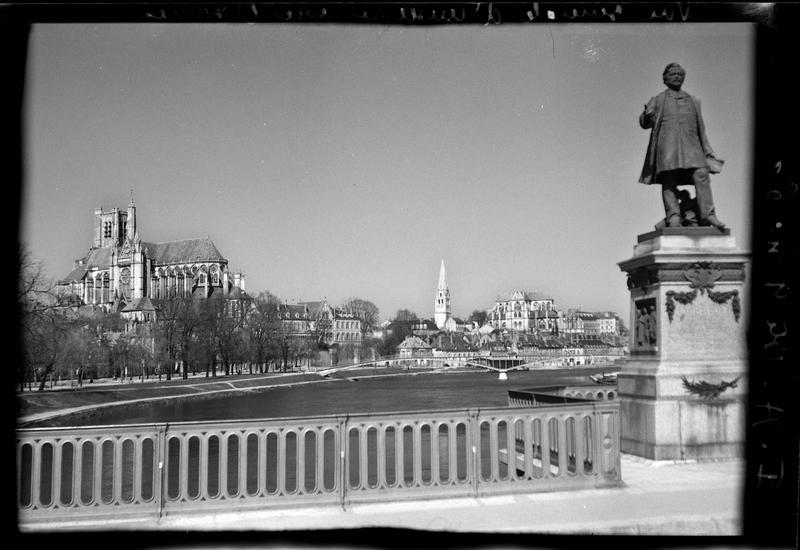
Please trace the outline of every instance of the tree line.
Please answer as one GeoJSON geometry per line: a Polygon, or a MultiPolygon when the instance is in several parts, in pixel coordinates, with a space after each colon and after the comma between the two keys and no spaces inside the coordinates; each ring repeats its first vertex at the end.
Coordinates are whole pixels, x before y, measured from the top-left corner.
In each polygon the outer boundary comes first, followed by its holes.
{"type": "MultiPolygon", "coordinates": [[[[352,344],[329,345],[322,331],[294,330],[291,324],[281,320],[281,299],[267,291],[253,296],[242,293],[233,299],[218,292],[206,298],[173,295],[162,299],[150,299],[156,310],[156,322],[139,322],[124,319],[119,313],[105,311],[99,307],[66,303],[55,295],[53,283],[46,279],[42,265],[21,249],[18,256],[18,286],[19,322],[23,360],[17,368],[17,382],[20,389],[36,384],[39,390],[45,389],[48,381],[69,379],[80,386],[97,378],[157,379],[188,378],[189,373],[210,376],[289,370],[313,362],[323,350],[333,354],[334,361],[348,360],[356,353],[352,344]]],[[[371,301],[350,297],[339,307],[362,321],[362,332],[368,336],[378,323],[378,309],[371,301]]]]}

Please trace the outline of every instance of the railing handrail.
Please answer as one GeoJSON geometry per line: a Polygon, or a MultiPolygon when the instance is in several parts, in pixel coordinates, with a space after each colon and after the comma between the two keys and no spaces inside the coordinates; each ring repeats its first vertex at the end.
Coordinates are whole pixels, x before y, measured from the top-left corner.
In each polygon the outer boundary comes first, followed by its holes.
{"type": "Polygon", "coordinates": [[[28,525],[43,525],[60,521],[123,517],[158,521],[163,515],[236,510],[264,506],[292,506],[301,503],[346,505],[350,502],[496,494],[500,493],[606,487],[621,484],[619,446],[619,401],[587,401],[539,406],[468,408],[213,421],[196,421],[51,428],[17,428],[17,496],[20,521],[28,525]]]}
{"type": "MultiPolygon", "coordinates": [[[[295,424],[304,422],[325,421],[337,421],[345,417],[352,419],[428,415],[434,414],[441,416],[460,414],[468,415],[473,411],[486,414],[500,414],[511,409],[507,406],[479,407],[440,409],[427,409],[392,411],[356,413],[336,413],[323,415],[280,417],[268,417],[214,420],[199,420],[172,422],[90,425],[84,426],[16,427],[15,432],[19,434],[26,432],[37,433],[45,433],[51,431],[63,432],[88,430],[106,432],[110,429],[135,430],[151,427],[155,432],[162,428],[170,427],[178,429],[182,427],[215,426],[222,424],[229,425],[278,423],[295,424]]],[[[605,410],[616,407],[613,402],[605,401],[577,400],[569,405],[580,410],[605,410]]],[[[563,406],[559,404],[554,406],[563,406]]]]}

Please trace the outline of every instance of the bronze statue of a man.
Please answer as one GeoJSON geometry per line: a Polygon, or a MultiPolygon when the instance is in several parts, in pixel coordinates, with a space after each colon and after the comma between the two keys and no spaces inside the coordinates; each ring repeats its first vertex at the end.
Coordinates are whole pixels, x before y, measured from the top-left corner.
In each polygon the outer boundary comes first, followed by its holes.
{"type": "Polygon", "coordinates": [[[645,129],[652,129],[642,173],[639,182],[646,184],[661,184],[666,223],[667,227],[680,227],[683,223],[677,189],[679,185],[694,185],[697,203],[697,223],[722,229],[726,226],[716,216],[710,184],[709,165],[721,166],[722,161],[716,157],[707,139],[699,101],[681,89],[686,72],[678,63],[669,63],[662,74],[667,89],[649,100],[639,118],[639,125],[645,129]]]}

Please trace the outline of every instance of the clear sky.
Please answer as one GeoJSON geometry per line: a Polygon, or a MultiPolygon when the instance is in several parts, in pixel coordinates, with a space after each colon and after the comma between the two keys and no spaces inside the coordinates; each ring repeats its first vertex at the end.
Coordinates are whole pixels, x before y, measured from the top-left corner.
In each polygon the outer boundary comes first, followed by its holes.
{"type": "Polygon", "coordinates": [[[23,192],[21,239],[54,279],[64,277],[91,244],[94,208],[127,207],[132,189],[141,239],[153,242],[209,235],[233,269],[245,272],[250,293],[267,290],[289,301],[359,297],[376,302],[384,319],[405,307],[424,317],[432,316],[440,261],[445,260],[454,316],[491,307],[497,294],[518,289],[547,293],[562,307],[618,311],[627,321],[629,292],[617,262],[630,258],[637,235],[651,230],[663,213],[659,187],[638,184],[649,133],[636,122],[646,100],[664,89],[660,74],[667,63],[677,61],[688,70],[683,89],[701,99],[709,140],[726,168],[711,180],[719,217],[730,226],[740,247],[750,249],[754,27],[748,24],[594,24],[459,26],[69,24],[37,24],[31,34],[26,96],[26,178],[23,192]]]}

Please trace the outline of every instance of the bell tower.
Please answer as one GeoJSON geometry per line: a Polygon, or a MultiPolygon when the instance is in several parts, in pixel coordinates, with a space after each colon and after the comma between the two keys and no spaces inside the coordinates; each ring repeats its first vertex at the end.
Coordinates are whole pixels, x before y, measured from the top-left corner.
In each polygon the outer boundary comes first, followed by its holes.
{"type": "Polygon", "coordinates": [[[450,295],[447,283],[444,261],[442,259],[440,268],[438,286],[435,302],[434,311],[434,319],[436,326],[440,329],[444,328],[445,323],[450,316],[451,311],[450,306],[450,295]]]}

